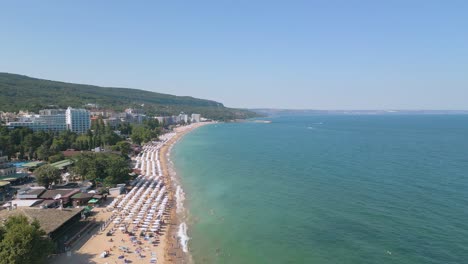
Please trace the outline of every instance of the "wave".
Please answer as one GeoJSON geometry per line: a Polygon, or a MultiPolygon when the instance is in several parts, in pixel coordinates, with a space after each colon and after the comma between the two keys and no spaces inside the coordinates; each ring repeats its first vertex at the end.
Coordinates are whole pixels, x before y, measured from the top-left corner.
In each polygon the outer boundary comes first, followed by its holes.
{"type": "Polygon", "coordinates": [[[185,222],[183,222],[179,225],[179,229],[177,235],[179,238],[180,244],[182,247],[183,252],[187,253],[188,251],[188,242],[190,238],[188,237],[187,232],[187,226],[185,222]]]}
{"type": "Polygon", "coordinates": [[[183,190],[180,186],[181,185],[177,185],[176,190],[175,196],[176,200],[176,212],[179,213],[183,213],[184,211],[183,201],[185,200],[185,194],[183,190]]]}
{"type": "Polygon", "coordinates": [[[189,259],[191,258],[188,248],[188,243],[190,239],[188,235],[188,227],[185,221],[188,217],[187,213],[188,213],[184,206],[185,197],[185,193],[182,187],[176,171],[175,165],[171,158],[172,151],[174,146],[179,142],[180,138],[170,145],[166,154],[167,165],[168,172],[172,182],[173,186],[176,190],[175,194],[176,208],[177,217],[176,222],[180,223],[177,233],[177,237],[179,238],[179,242],[182,248],[183,252],[187,254],[189,259]]]}

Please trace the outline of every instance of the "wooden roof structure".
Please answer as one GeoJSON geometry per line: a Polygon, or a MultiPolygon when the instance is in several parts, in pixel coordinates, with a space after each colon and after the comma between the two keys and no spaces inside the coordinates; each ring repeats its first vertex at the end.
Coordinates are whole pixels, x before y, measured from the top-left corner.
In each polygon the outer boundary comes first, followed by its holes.
{"type": "Polygon", "coordinates": [[[12,216],[21,215],[25,215],[32,222],[35,218],[39,222],[42,229],[48,234],[52,233],[76,215],[81,213],[85,209],[81,208],[75,208],[53,209],[45,209],[30,207],[32,208],[21,208],[10,210],[4,210],[0,211],[0,221],[5,221],[8,217],[12,216]]]}

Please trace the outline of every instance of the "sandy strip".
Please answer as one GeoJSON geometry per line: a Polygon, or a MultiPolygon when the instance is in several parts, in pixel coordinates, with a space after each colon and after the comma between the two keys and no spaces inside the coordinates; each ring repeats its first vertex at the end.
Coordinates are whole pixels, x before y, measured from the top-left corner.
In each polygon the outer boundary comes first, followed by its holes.
{"type": "Polygon", "coordinates": [[[176,210],[176,205],[175,194],[176,190],[170,170],[169,158],[168,155],[171,149],[183,136],[192,131],[192,130],[211,123],[197,123],[190,126],[175,128],[176,135],[168,143],[161,148],[160,153],[160,160],[164,175],[169,175],[169,177],[165,178],[167,181],[165,185],[169,187],[170,211],[170,217],[171,221],[168,226],[167,235],[165,236],[165,240],[163,244],[164,248],[164,263],[191,263],[192,261],[189,255],[183,252],[177,236],[180,223],[176,210]]]}
{"type": "MultiPolygon", "coordinates": [[[[168,204],[169,212],[165,217],[166,224],[162,229],[162,234],[159,238],[159,244],[155,246],[143,240],[141,245],[132,245],[128,236],[118,230],[112,237],[112,243],[106,234],[114,225],[110,224],[105,231],[101,232],[97,229],[92,233],[83,237],[72,247],[71,255],[62,254],[53,258],[50,263],[76,264],[87,263],[111,264],[118,263],[123,263],[123,259],[119,259],[119,255],[135,264],[144,263],[149,263],[153,255],[157,256],[157,263],[190,263],[191,261],[189,256],[183,252],[177,237],[177,234],[180,222],[177,216],[175,196],[175,189],[169,169],[168,153],[171,148],[179,139],[192,130],[211,123],[198,123],[187,126],[175,128],[176,135],[162,147],[159,153],[159,157],[163,172],[165,185],[168,190],[169,200],[168,204]],[[106,250],[110,252],[110,256],[106,258],[101,258],[100,254],[106,250]],[[126,246],[130,252],[126,253],[119,249],[126,246]],[[141,247],[141,258],[135,251],[141,247]]],[[[94,217],[97,222],[104,221],[112,215],[104,206],[93,210],[98,212],[94,217]]]]}

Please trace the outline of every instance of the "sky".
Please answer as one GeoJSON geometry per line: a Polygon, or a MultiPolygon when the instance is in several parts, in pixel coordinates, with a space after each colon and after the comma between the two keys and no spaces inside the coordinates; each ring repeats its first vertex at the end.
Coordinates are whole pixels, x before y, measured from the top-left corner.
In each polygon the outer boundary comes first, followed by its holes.
{"type": "Polygon", "coordinates": [[[468,109],[468,1],[395,0],[389,1],[342,0],[304,1],[247,0],[127,1],[108,0],[54,1],[50,0],[32,1],[15,0],[0,2],[0,72],[17,73],[39,78],[104,86],[135,88],[178,95],[186,95],[219,101],[230,107],[251,108],[327,109],[468,109]]]}

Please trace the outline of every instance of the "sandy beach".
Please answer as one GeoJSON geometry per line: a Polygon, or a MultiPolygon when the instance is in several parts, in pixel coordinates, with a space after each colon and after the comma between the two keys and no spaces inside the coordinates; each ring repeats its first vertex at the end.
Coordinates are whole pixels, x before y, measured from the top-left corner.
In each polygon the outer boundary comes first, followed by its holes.
{"type": "MultiPolygon", "coordinates": [[[[124,263],[122,259],[126,259],[130,263],[150,263],[151,258],[157,258],[157,263],[192,263],[189,254],[184,253],[178,238],[177,234],[180,223],[176,210],[176,186],[173,181],[173,176],[170,168],[169,153],[171,148],[181,137],[193,130],[209,123],[198,123],[187,126],[177,127],[174,131],[172,137],[160,148],[159,155],[163,176],[162,180],[167,189],[168,197],[168,204],[167,209],[163,217],[164,222],[161,226],[161,230],[156,243],[151,243],[143,240],[137,244],[131,242],[129,234],[116,230],[112,236],[106,236],[107,232],[114,228],[114,224],[109,224],[106,229],[100,231],[98,227],[82,236],[79,240],[72,248],[70,252],[59,255],[51,259],[51,263],[65,263],[69,264],[94,263],[104,264],[119,263],[124,263]],[[101,257],[102,252],[108,251],[110,255],[105,258],[101,257]]],[[[96,213],[93,217],[96,223],[103,223],[111,217],[112,213],[106,207],[113,199],[109,199],[106,204],[94,209],[96,213]]]]}
{"type": "Polygon", "coordinates": [[[176,187],[173,181],[175,176],[170,170],[170,165],[169,156],[171,148],[185,135],[195,129],[208,124],[213,124],[211,123],[198,123],[188,126],[175,128],[176,135],[166,144],[161,149],[160,154],[161,166],[165,174],[168,175],[167,180],[167,186],[170,186],[169,195],[171,201],[170,216],[171,221],[168,227],[167,232],[163,240],[162,249],[164,256],[164,260],[160,263],[191,263],[190,255],[183,252],[181,245],[177,236],[178,228],[179,230],[180,220],[176,211],[176,204],[175,197],[176,187]]]}

